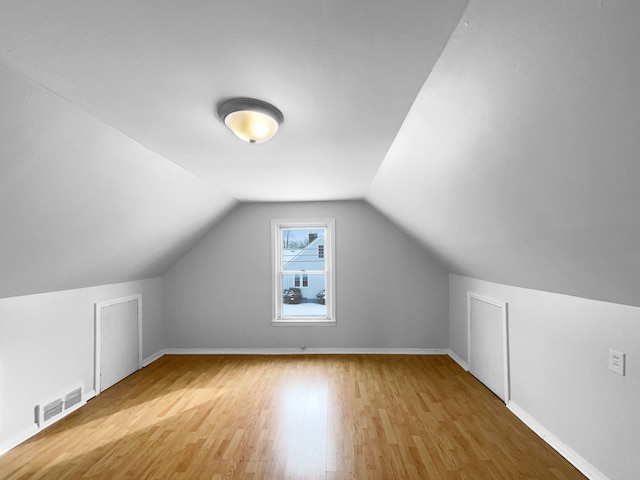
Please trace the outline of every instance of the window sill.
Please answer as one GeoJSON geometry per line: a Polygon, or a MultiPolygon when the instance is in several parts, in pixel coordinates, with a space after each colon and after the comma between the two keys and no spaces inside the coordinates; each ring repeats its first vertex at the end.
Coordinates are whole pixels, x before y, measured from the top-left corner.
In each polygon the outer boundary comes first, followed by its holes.
{"type": "Polygon", "coordinates": [[[271,325],[280,327],[281,326],[306,326],[336,326],[337,322],[334,320],[320,320],[318,319],[310,320],[293,318],[295,319],[285,320],[284,319],[274,320],[271,321],[271,325]]]}

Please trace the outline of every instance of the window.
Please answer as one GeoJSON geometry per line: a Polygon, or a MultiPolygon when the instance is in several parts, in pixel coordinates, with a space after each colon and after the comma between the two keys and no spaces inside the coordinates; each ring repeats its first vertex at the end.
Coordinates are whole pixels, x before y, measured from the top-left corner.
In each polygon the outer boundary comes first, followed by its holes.
{"type": "Polygon", "coordinates": [[[295,220],[272,220],[273,240],[273,306],[272,325],[336,325],[334,287],[334,219],[297,219],[295,220]]]}
{"type": "Polygon", "coordinates": [[[308,281],[308,275],[304,274],[303,275],[297,274],[295,274],[294,281],[294,286],[297,287],[303,287],[305,288],[309,286],[308,281]]]}

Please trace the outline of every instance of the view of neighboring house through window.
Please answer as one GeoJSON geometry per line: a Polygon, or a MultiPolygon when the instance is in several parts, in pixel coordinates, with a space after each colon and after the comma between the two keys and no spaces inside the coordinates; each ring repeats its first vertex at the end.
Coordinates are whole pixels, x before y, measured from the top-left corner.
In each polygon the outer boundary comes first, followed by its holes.
{"type": "Polygon", "coordinates": [[[296,287],[300,287],[307,288],[309,285],[308,279],[308,275],[306,274],[295,274],[294,285],[296,287]]]}
{"type": "Polygon", "coordinates": [[[274,324],[309,323],[335,324],[335,305],[333,291],[333,241],[334,219],[306,219],[304,220],[272,220],[274,256],[274,297],[273,320],[274,324]]]}

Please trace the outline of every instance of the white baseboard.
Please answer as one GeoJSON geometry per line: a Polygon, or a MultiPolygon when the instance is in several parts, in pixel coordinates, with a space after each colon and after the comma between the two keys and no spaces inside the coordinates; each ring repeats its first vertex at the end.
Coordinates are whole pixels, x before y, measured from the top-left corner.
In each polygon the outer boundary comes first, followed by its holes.
{"type": "Polygon", "coordinates": [[[467,362],[465,361],[454,352],[453,351],[449,349],[448,351],[448,355],[466,371],[468,371],[469,370],[467,362]]]}
{"type": "Polygon", "coordinates": [[[0,455],[2,455],[33,436],[39,432],[40,430],[35,423],[32,426],[0,444],[0,455]]]}
{"type": "Polygon", "coordinates": [[[155,360],[163,355],[284,355],[307,354],[382,354],[405,355],[448,355],[449,349],[402,348],[293,348],[207,348],[205,349],[166,349],[150,358],[155,360]]]}
{"type": "Polygon", "coordinates": [[[58,416],[55,420],[45,424],[41,427],[34,423],[33,426],[21,432],[0,445],[0,455],[1,455],[12,449],[53,424],[77,410],[86,404],[86,400],[84,400],[58,416]]]}
{"type": "Polygon", "coordinates": [[[532,430],[542,439],[587,477],[591,480],[610,480],[606,476],[571,448],[556,437],[529,414],[512,401],[507,404],[507,408],[532,430]]]}
{"type": "Polygon", "coordinates": [[[161,350],[143,360],[143,365],[142,363],[143,368],[149,365],[160,358],[164,355],[165,355],[165,350],[161,350]]]}
{"type": "Polygon", "coordinates": [[[57,416],[55,420],[45,424],[40,428],[35,422],[32,427],[29,428],[0,444],[0,455],[5,453],[57,422],[77,410],[86,405],[87,401],[95,397],[95,390],[84,392],[83,401],[77,404],[57,416]]]}

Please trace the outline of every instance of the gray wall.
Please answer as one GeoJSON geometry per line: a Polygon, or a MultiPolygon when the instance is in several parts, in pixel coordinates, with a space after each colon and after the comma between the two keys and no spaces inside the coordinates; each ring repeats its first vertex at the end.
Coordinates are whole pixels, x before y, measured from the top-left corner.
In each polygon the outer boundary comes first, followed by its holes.
{"type": "Polygon", "coordinates": [[[448,274],[428,253],[362,200],[344,202],[243,204],[235,209],[165,275],[165,313],[167,320],[167,343],[169,348],[296,348],[304,344],[312,348],[448,348],[448,274]],[[336,219],[336,275],[337,327],[271,327],[271,219],[330,217],[336,219]]]}
{"type": "Polygon", "coordinates": [[[94,378],[94,303],[142,293],[142,305],[143,359],[151,356],[164,348],[165,337],[162,298],[162,277],[144,280],[64,291],[0,299],[0,451],[12,444],[14,439],[23,438],[34,431],[34,406],[53,399],[53,397],[80,382],[84,382],[86,392],[93,390],[94,378]]]}
{"type": "Polygon", "coordinates": [[[640,459],[637,454],[640,443],[640,415],[636,407],[640,394],[640,308],[521,288],[507,286],[460,276],[450,275],[450,349],[467,362],[467,292],[474,292],[508,302],[512,401],[563,442],[611,479],[635,479],[640,469],[640,459]],[[626,352],[628,373],[623,377],[608,370],[608,348],[626,352]]]}

